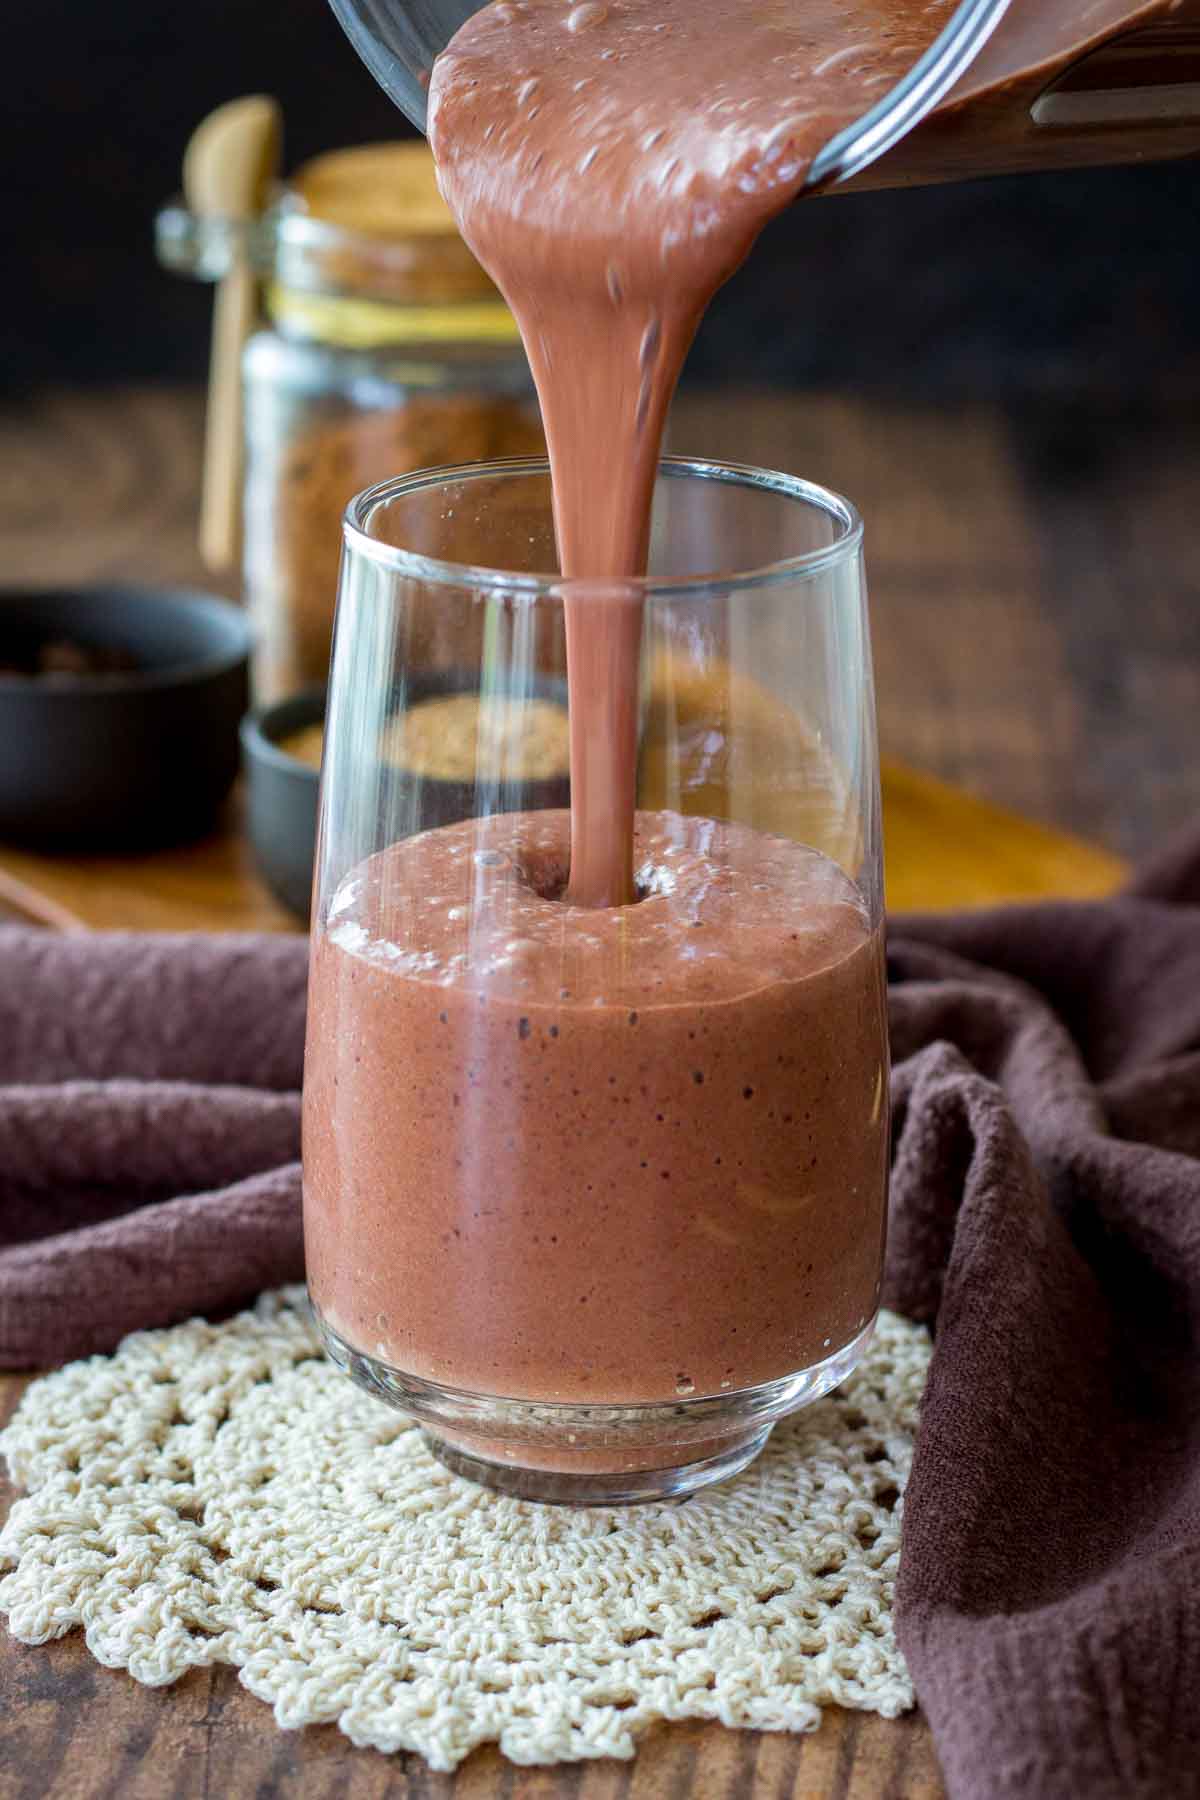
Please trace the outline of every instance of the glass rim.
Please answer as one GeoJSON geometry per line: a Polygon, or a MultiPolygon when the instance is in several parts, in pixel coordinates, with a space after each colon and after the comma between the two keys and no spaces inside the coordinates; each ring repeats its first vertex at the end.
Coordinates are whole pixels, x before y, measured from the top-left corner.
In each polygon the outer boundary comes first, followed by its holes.
{"type": "MultiPolygon", "coordinates": [[[[549,475],[549,459],[544,456],[497,459],[429,468],[379,482],[352,497],[343,514],[344,548],[395,573],[440,585],[550,598],[612,585],[602,577],[564,578],[561,574],[508,571],[439,559],[383,542],[368,535],[367,522],[375,508],[400,498],[460,481],[505,475],[549,475]]],[[[863,520],[853,503],[830,488],[787,473],[735,462],[667,455],[659,460],[659,478],[676,479],[691,477],[755,489],[815,507],[841,527],[833,543],[747,570],[713,571],[693,576],[618,577],[622,590],[636,589],[644,598],[694,596],[765,587],[820,574],[856,555],[863,541],[863,520]]]]}

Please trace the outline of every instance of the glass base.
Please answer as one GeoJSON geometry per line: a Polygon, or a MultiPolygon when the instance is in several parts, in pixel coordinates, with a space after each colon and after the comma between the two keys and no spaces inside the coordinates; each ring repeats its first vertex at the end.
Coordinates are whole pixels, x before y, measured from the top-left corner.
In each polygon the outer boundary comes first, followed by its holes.
{"type": "Polygon", "coordinates": [[[477,1456],[427,1432],[423,1434],[434,1457],[453,1472],[503,1494],[540,1503],[581,1506],[628,1505],[680,1499],[741,1472],[759,1455],[774,1429],[774,1421],[747,1437],[736,1439],[722,1452],[673,1467],[610,1472],[534,1469],[477,1456]]]}
{"type": "Polygon", "coordinates": [[[554,1504],[621,1505],[683,1497],[742,1471],[761,1452],[776,1421],[826,1394],[841,1383],[859,1362],[875,1331],[874,1317],[854,1338],[808,1369],[754,1387],[678,1401],[603,1405],[514,1399],[467,1392],[405,1373],[349,1344],[324,1320],[314,1302],[313,1309],[327,1354],[361,1388],[407,1414],[423,1426],[431,1451],[446,1467],[484,1486],[521,1498],[554,1504]]]}

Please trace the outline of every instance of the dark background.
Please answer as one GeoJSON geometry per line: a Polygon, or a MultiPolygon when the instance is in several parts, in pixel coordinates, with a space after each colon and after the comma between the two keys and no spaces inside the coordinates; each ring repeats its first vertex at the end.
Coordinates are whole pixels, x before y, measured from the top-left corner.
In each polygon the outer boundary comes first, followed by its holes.
{"type": "MultiPolygon", "coordinates": [[[[1018,178],[911,192],[848,196],[798,206],[769,230],[750,263],[717,300],[690,363],[690,375],[938,396],[1063,392],[1126,400],[1200,387],[1200,166],[1193,164],[1018,178]]],[[[3,120],[8,186],[5,302],[0,322],[0,381],[10,395],[48,383],[199,377],[205,367],[209,292],[157,269],[151,244],[154,209],[178,189],[181,156],[192,126],[217,103],[250,90],[272,91],[285,107],[286,167],[326,148],[395,134],[399,117],[359,63],[323,0],[44,0],[35,8],[12,8],[6,21],[3,120]]]]}

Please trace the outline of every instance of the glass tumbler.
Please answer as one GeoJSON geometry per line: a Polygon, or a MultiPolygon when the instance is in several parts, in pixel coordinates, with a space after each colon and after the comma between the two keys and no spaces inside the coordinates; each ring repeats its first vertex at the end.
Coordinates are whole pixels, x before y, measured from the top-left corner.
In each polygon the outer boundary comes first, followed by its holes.
{"type": "Polygon", "coordinates": [[[876,1318],[885,1226],[888,1108],[878,759],[859,517],[844,499],[797,478],[738,466],[667,458],[656,485],[649,575],[638,582],[577,584],[556,576],[549,471],[539,459],[470,465],[409,475],[363,492],[347,511],[322,775],[304,1099],[304,1212],[310,1292],[329,1354],[362,1386],[420,1421],[443,1463],[501,1491],[544,1501],[618,1503],[682,1495],[745,1467],[780,1418],[841,1382],[863,1353],[876,1318]],[[595,732],[569,733],[571,709],[628,722],[628,765],[636,792],[633,899],[587,908],[568,901],[571,781],[595,794],[595,732]],[[632,627],[636,667],[608,709],[582,706],[615,607],[632,627]]]}

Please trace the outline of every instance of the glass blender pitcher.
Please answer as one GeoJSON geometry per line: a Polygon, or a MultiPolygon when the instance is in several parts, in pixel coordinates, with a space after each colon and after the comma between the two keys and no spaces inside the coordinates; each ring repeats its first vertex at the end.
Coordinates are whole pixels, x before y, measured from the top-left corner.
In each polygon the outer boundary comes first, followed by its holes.
{"type": "MultiPolygon", "coordinates": [[[[819,152],[807,177],[809,188],[912,186],[1011,172],[1164,159],[1200,154],[1200,0],[963,0],[947,26],[901,82],[819,152]]],[[[407,117],[424,132],[429,76],[434,60],[464,21],[480,9],[480,0],[331,0],[333,9],[368,68],[407,117]]]]}

